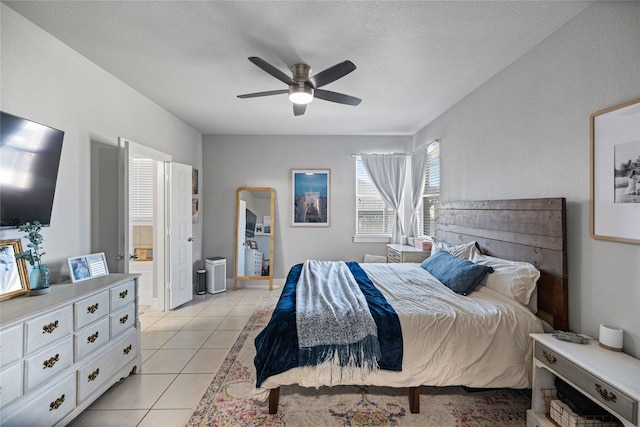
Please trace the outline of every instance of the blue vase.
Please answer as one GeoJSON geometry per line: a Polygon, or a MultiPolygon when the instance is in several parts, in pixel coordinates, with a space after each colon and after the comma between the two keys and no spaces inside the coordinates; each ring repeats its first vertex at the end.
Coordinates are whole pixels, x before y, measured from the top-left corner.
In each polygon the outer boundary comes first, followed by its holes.
{"type": "Polygon", "coordinates": [[[50,271],[47,265],[35,265],[32,270],[29,276],[30,286],[30,295],[39,295],[49,293],[50,289],[50,271]]]}

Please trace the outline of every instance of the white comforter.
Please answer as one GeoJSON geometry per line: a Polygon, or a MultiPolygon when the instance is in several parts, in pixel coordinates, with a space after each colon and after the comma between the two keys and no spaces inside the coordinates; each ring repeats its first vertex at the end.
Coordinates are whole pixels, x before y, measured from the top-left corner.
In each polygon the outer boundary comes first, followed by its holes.
{"type": "Polygon", "coordinates": [[[404,347],[403,372],[375,371],[363,377],[356,375],[338,380],[322,373],[327,371],[313,367],[296,368],[268,378],[253,396],[263,400],[267,398],[269,390],[283,385],[298,384],[305,387],[358,384],[399,387],[465,385],[471,387],[493,387],[530,388],[532,361],[532,341],[528,334],[544,332],[540,320],[527,309],[515,301],[489,289],[480,286],[468,296],[461,296],[452,292],[417,264],[409,263],[394,264],[360,264],[398,314],[402,329],[404,347]]]}

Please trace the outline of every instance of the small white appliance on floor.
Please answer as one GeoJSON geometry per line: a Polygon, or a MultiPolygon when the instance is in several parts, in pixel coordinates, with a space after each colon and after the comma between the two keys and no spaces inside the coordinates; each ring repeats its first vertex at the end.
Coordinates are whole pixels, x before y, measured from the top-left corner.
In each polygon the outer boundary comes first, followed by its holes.
{"type": "Polygon", "coordinates": [[[207,293],[214,294],[226,291],[226,259],[222,257],[212,257],[206,259],[207,283],[207,293]]]}

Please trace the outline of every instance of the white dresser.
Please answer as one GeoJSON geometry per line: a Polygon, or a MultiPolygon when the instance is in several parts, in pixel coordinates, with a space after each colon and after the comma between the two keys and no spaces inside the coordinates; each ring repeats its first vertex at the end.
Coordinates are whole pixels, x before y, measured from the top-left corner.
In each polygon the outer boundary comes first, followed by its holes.
{"type": "MultiPolygon", "coordinates": [[[[527,411],[527,427],[551,427],[555,425],[547,417],[549,410],[545,394],[550,393],[552,398],[555,394],[554,378],[559,377],[616,417],[625,427],[638,426],[640,421],[640,360],[623,353],[607,350],[599,346],[595,339],[584,345],[557,340],[550,334],[531,334],[534,341],[534,353],[532,399],[532,409],[527,411]]],[[[594,421],[587,421],[583,425],[598,425],[594,421]]]]}
{"type": "Polygon", "coordinates": [[[39,296],[24,296],[0,302],[0,426],[27,426],[31,427],[65,425],[77,416],[111,386],[142,367],[140,351],[140,330],[138,318],[138,275],[112,274],[73,284],[65,283],[52,285],[50,294],[39,296]]]}

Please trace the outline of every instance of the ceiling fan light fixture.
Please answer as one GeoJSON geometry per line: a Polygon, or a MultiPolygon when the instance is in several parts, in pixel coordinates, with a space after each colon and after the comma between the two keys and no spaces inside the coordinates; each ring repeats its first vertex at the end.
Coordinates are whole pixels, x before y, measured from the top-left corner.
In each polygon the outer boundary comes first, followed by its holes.
{"type": "Polygon", "coordinates": [[[296,86],[291,85],[289,89],[289,100],[296,104],[309,104],[313,99],[313,88],[309,87],[303,83],[296,86]]]}

